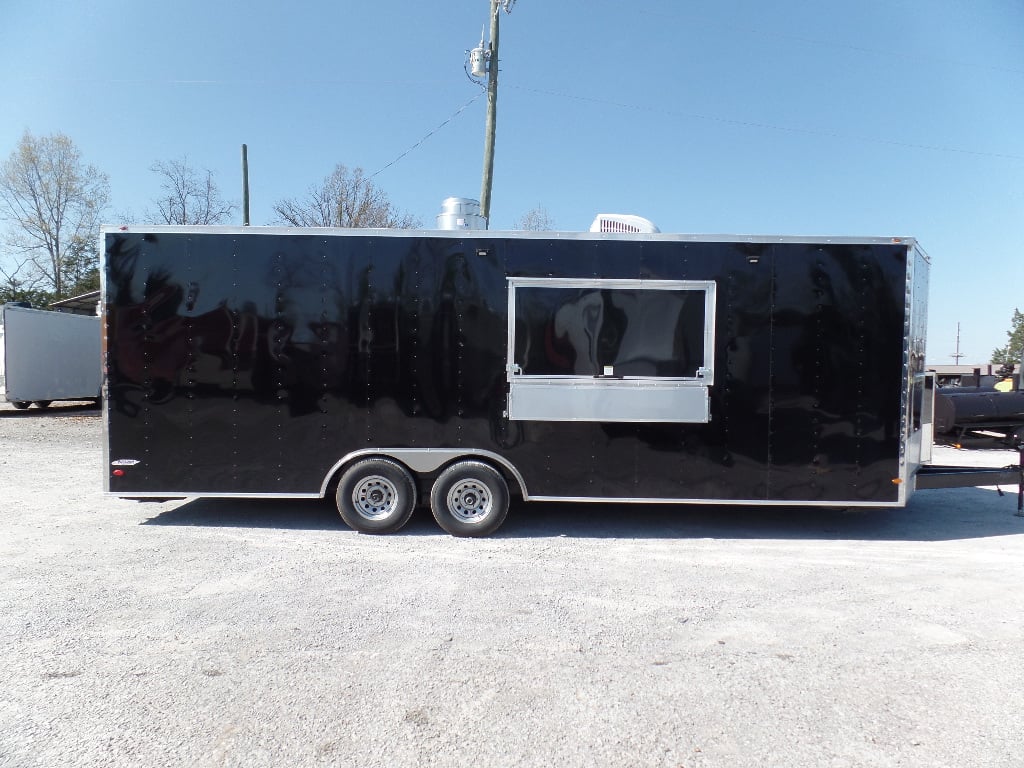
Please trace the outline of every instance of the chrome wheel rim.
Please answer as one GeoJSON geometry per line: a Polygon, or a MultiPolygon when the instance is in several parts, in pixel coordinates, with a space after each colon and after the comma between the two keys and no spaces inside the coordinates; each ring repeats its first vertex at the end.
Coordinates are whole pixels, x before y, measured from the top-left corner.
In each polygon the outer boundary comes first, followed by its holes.
{"type": "Polygon", "coordinates": [[[398,490],[394,483],[381,475],[372,475],[364,478],[357,483],[352,492],[352,501],[355,511],[362,517],[369,520],[380,520],[386,518],[394,512],[398,503],[398,490]]]}
{"type": "Polygon", "coordinates": [[[488,517],[493,507],[493,497],[487,486],[478,480],[468,479],[455,483],[447,495],[447,505],[452,515],[462,521],[472,523],[480,522],[488,517]]]}

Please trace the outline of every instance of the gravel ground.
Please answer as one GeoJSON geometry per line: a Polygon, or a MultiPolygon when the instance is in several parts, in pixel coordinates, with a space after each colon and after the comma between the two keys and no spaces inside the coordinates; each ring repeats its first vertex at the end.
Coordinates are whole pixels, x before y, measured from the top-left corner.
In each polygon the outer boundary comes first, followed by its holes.
{"type": "MultiPolygon", "coordinates": [[[[920,492],[907,509],[888,511],[770,510],[517,504],[497,537],[470,541],[444,535],[423,512],[399,535],[373,538],[346,530],[327,502],[215,500],[145,504],[102,497],[101,421],[95,408],[60,406],[18,413],[0,404],[0,468],[6,526],[0,547],[0,766],[759,766],[1021,766],[1024,759],[1024,518],[1014,516],[1016,496],[979,488],[920,492]]],[[[939,463],[1008,464],[1016,457],[1007,450],[942,451],[939,463]]]]}

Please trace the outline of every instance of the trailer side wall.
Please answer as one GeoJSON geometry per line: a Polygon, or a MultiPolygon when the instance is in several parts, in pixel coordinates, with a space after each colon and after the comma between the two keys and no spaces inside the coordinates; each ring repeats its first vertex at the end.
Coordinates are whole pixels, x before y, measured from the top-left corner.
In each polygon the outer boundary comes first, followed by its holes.
{"type": "Polygon", "coordinates": [[[1,340],[3,363],[0,367],[0,394],[8,401],[23,402],[87,399],[99,398],[101,385],[100,318],[6,305],[3,309],[1,340]]]}
{"type": "MultiPolygon", "coordinates": [[[[109,373],[108,458],[129,467],[122,477],[108,477],[108,490],[120,494],[319,494],[329,470],[345,455],[376,448],[487,451],[517,468],[531,498],[898,504],[909,420],[904,326],[908,319],[908,247],[902,243],[746,242],[683,240],[665,236],[520,237],[506,233],[281,232],[193,231],[106,233],[105,316],[109,373]],[[649,282],[714,285],[707,420],[627,421],[509,419],[509,342],[519,331],[509,292],[521,280],[581,281],[579,296],[553,301],[554,310],[602,290],[624,333],[658,320],[611,294],[649,282]]],[[[566,354],[582,354],[552,323],[527,336],[549,343],[542,369],[556,371],[566,354]]],[[[666,368],[668,379],[701,386],[696,363],[666,368]]],[[[693,344],[692,322],[657,344],[693,344]]],[[[569,369],[565,385],[578,383],[569,369]]]]}

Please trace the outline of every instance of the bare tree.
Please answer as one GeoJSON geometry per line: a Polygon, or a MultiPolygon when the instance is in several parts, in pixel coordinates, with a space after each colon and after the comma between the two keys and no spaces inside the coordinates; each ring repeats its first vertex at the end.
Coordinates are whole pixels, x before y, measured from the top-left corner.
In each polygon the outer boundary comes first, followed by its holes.
{"type": "Polygon", "coordinates": [[[77,278],[98,267],[98,249],[94,246],[102,213],[109,199],[109,178],[94,167],[82,164],[80,152],[71,139],[60,133],[36,138],[26,131],[16,148],[0,169],[0,217],[8,222],[7,243],[18,265],[13,274],[25,269],[27,286],[53,293],[56,298],[62,298],[75,291],[77,278]]]}
{"type": "Polygon", "coordinates": [[[367,178],[360,167],[350,171],[345,165],[340,164],[317,186],[312,186],[303,200],[286,199],[278,202],[273,207],[278,217],[277,222],[299,227],[398,228],[414,228],[419,226],[419,221],[410,214],[397,211],[384,191],[367,178]]]}
{"type": "Polygon", "coordinates": [[[5,266],[0,263],[0,304],[17,301],[27,301],[33,306],[45,306],[53,300],[53,294],[39,288],[39,278],[29,278],[20,275],[30,263],[26,259],[14,259],[12,265],[5,266]]]}
{"type": "Polygon", "coordinates": [[[519,219],[515,223],[513,228],[519,230],[542,231],[549,231],[553,230],[555,226],[554,221],[547,210],[543,206],[539,205],[528,211],[519,219]]]}
{"type": "Polygon", "coordinates": [[[236,205],[223,199],[209,169],[201,172],[189,166],[187,156],[181,160],[154,163],[149,169],[161,178],[161,195],[154,200],[158,209],[156,213],[146,210],[145,217],[153,223],[184,225],[206,225],[222,223],[237,209],[236,205]]]}

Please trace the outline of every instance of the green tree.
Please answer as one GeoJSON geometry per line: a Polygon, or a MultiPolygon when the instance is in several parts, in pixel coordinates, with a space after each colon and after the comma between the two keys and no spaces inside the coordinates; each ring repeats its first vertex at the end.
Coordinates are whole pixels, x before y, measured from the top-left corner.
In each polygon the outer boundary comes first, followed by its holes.
{"type": "Polygon", "coordinates": [[[108,177],[93,167],[82,163],[80,152],[71,139],[60,133],[37,138],[27,131],[0,170],[0,218],[8,223],[7,242],[16,263],[16,267],[4,269],[4,278],[25,274],[19,279],[25,288],[52,293],[57,299],[72,295],[83,278],[98,267],[98,249],[95,245],[101,216],[109,198],[108,177]]]}
{"type": "Polygon", "coordinates": [[[1008,342],[1004,347],[995,349],[992,354],[992,363],[1019,365],[1024,355],[1024,314],[1015,308],[1011,322],[1011,328],[1007,332],[1008,342]]]}
{"type": "Polygon", "coordinates": [[[409,214],[396,210],[385,192],[368,179],[360,167],[350,171],[345,165],[340,164],[321,183],[310,188],[305,198],[300,200],[288,199],[277,202],[273,207],[277,217],[277,222],[298,227],[394,228],[416,228],[420,222],[409,214]]]}
{"type": "Polygon", "coordinates": [[[100,289],[100,272],[96,241],[94,237],[86,238],[79,236],[72,239],[68,247],[64,266],[65,288],[65,297],[76,296],[100,289]]]}

